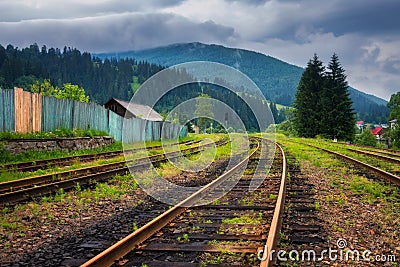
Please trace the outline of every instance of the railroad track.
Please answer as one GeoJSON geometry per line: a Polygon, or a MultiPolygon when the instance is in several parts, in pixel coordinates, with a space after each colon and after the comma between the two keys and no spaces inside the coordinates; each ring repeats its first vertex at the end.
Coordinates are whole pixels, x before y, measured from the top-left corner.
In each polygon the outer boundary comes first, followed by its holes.
{"type": "MultiPolygon", "coordinates": [[[[36,197],[55,192],[58,192],[61,188],[65,190],[73,188],[78,184],[81,186],[88,186],[97,182],[104,181],[116,175],[125,175],[131,169],[138,170],[136,169],[147,168],[149,163],[156,164],[171,159],[179,157],[181,153],[185,156],[199,152],[212,144],[208,143],[206,144],[197,146],[177,151],[174,151],[163,154],[158,154],[142,158],[111,163],[98,166],[84,168],[51,174],[38,176],[6,182],[0,183],[0,205],[10,205],[36,197]]],[[[225,140],[221,140],[215,144],[219,146],[229,143],[225,140]]]]}
{"type": "Polygon", "coordinates": [[[369,146],[365,146],[353,144],[349,144],[344,142],[338,142],[337,144],[345,145],[346,146],[350,146],[358,148],[362,148],[370,150],[377,153],[384,154],[391,156],[395,156],[400,157],[400,150],[397,150],[385,148],[381,148],[377,149],[376,147],[369,146]]]}
{"type": "MultiPolygon", "coordinates": [[[[283,218],[283,223],[281,233],[280,243],[278,249],[287,252],[276,265],[281,266],[297,266],[302,259],[297,259],[294,261],[287,255],[291,251],[303,252],[306,248],[315,250],[316,258],[321,258],[323,249],[328,249],[328,235],[324,231],[322,222],[318,214],[316,198],[316,188],[302,172],[298,160],[290,154],[287,153],[288,163],[288,172],[291,176],[287,186],[287,195],[285,205],[285,212],[283,218]]],[[[315,262],[311,258],[304,257],[304,261],[301,266],[314,266],[315,262]]]]}
{"type": "MultiPolygon", "coordinates": [[[[233,266],[238,264],[244,266],[257,264],[261,266],[272,266],[272,261],[268,255],[275,248],[279,234],[285,197],[286,179],[286,159],[282,148],[277,144],[278,149],[271,171],[272,175],[267,176],[267,172],[257,173],[253,176],[255,165],[259,162],[264,165],[273,159],[258,155],[260,145],[247,157],[234,167],[189,197],[152,220],[145,225],[83,264],[82,266],[110,266],[117,262],[124,263],[128,266],[179,266],[197,266],[209,263],[217,263],[221,266],[233,266]],[[196,206],[197,204],[216,194],[220,195],[228,183],[232,183],[233,188],[221,198],[205,205],[196,206]],[[249,186],[253,178],[261,181],[261,186],[253,192],[249,192],[249,186]]],[[[267,146],[267,142],[262,140],[262,145],[267,146]]]]}
{"type": "MultiPolygon", "coordinates": [[[[400,158],[400,151],[394,152],[388,152],[387,150],[371,149],[373,150],[368,150],[366,151],[380,154],[385,155],[390,157],[399,158],[400,158]]],[[[397,150],[392,150],[395,151],[397,150]]]]}
{"type": "Polygon", "coordinates": [[[124,153],[134,153],[145,149],[152,150],[160,149],[167,146],[178,145],[176,144],[185,145],[192,145],[200,142],[201,140],[196,141],[189,141],[182,143],[178,143],[170,144],[162,146],[160,145],[156,146],[152,146],[144,148],[143,147],[131,149],[123,151],[123,150],[107,152],[103,152],[94,154],[88,154],[76,156],[71,156],[51,159],[43,160],[38,160],[26,162],[6,164],[0,167],[0,172],[8,171],[25,172],[32,172],[41,169],[47,169],[51,167],[58,166],[64,166],[78,162],[88,162],[100,159],[107,159],[124,155],[124,153]]]}
{"type": "Polygon", "coordinates": [[[385,155],[381,155],[383,153],[381,152],[373,152],[360,150],[351,148],[347,148],[347,150],[354,152],[358,154],[362,154],[377,158],[382,160],[398,164],[400,164],[400,155],[396,157],[399,157],[397,158],[393,157],[394,155],[392,154],[388,155],[388,153],[385,153],[385,155]],[[381,154],[378,154],[378,153],[382,153],[381,154]]]}
{"type": "MultiPolygon", "coordinates": [[[[360,167],[368,170],[369,171],[374,173],[388,181],[389,181],[397,185],[400,185],[400,177],[395,174],[386,171],[378,168],[366,163],[351,157],[331,150],[317,146],[301,142],[301,144],[304,144],[314,148],[319,149],[326,152],[336,156],[342,159],[350,162],[360,167]]],[[[373,154],[374,157],[378,157],[382,159],[386,159],[386,161],[388,157],[380,156],[382,155],[373,154]]],[[[365,153],[363,154],[367,154],[372,157],[371,153],[365,153]]],[[[391,158],[391,160],[396,160],[393,158],[391,158]]]]}

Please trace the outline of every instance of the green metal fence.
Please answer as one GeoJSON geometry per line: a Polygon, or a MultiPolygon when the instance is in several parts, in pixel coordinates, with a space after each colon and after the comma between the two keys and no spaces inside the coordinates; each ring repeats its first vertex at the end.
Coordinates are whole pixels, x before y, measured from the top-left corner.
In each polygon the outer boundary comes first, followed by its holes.
{"type": "Polygon", "coordinates": [[[15,131],[15,117],[14,94],[14,90],[5,89],[7,90],[0,89],[0,131],[3,132],[10,132],[15,131]]]}
{"type": "Polygon", "coordinates": [[[129,143],[148,140],[158,140],[162,138],[169,139],[176,138],[180,136],[186,136],[188,130],[182,129],[182,126],[165,122],[148,121],[136,118],[129,119],[125,119],[117,114],[94,103],[84,103],[66,99],[58,99],[51,97],[43,97],[42,120],[42,131],[50,131],[61,128],[70,129],[78,128],[81,129],[92,129],[103,130],[109,133],[115,140],[129,143]]]}
{"type": "Polygon", "coordinates": [[[51,97],[43,97],[42,102],[42,121],[41,119],[42,127],[42,131],[49,132],[60,128],[67,129],[73,129],[73,119],[72,113],[74,101],[65,99],[58,99],[51,97]]]}
{"type": "Polygon", "coordinates": [[[94,103],[85,103],[74,101],[73,107],[72,120],[73,128],[88,129],[95,128],[98,130],[103,130],[109,132],[109,122],[108,115],[109,111],[101,106],[94,103]]]}

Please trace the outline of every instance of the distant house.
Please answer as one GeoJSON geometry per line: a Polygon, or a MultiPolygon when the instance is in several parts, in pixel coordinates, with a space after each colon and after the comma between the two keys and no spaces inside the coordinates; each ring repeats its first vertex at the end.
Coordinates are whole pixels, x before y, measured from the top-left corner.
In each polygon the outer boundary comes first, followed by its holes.
{"type": "Polygon", "coordinates": [[[108,102],[104,104],[104,107],[116,113],[121,116],[129,119],[132,118],[139,118],[151,121],[163,121],[163,117],[153,109],[150,106],[138,104],[114,98],[111,98],[108,102]]]}
{"type": "Polygon", "coordinates": [[[365,127],[364,121],[357,121],[356,124],[356,126],[360,132],[363,131],[363,130],[365,127]]]}
{"type": "Polygon", "coordinates": [[[397,126],[397,119],[392,119],[394,120],[389,121],[390,127],[392,129],[396,128],[397,126]]]}
{"type": "Polygon", "coordinates": [[[382,137],[384,129],[383,127],[376,127],[378,128],[371,129],[371,133],[374,135],[375,135],[377,140],[381,140],[383,139],[382,137]]]}

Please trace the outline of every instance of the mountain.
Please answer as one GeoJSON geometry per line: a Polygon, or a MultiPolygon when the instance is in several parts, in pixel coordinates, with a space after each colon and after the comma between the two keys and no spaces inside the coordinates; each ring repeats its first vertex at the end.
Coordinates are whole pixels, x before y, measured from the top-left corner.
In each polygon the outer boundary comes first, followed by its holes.
{"type": "MultiPolygon", "coordinates": [[[[294,99],[298,84],[304,69],[264,54],[248,50],[233,48],[229,48],[219,45],[209,44],[195,43],[183,43],[144,50],[113,53],[96,54],[102,59],[115,57],[118,58],[133,58],[138,61],[143,60],[153,63],[165,66],[170,66],[191,61],[213,61],[231,66],[241,71],[247,75],[256,83],[266,98],[276,103],[287,106],[291,105],[294,99]]],[[[387,101],[372,95],[366,94],[349,86],[349,92],[353,102],[353,106],[359,118],[370,122],[384,122],[388,116],[387,101]]]]}

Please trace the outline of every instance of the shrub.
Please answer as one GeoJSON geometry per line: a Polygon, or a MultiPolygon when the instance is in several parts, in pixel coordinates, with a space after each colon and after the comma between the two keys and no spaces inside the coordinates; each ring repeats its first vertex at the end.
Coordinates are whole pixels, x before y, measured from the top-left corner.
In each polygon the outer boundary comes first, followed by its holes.
{"type": "Polygon", "coordinates": [[[365,129],[362,134],[356,135],[355,142],[357,144],[367,146],[371,146],[375,147],[377,145],[377,141],[375,136],[373,135],[369,129],[365,129]]]}

